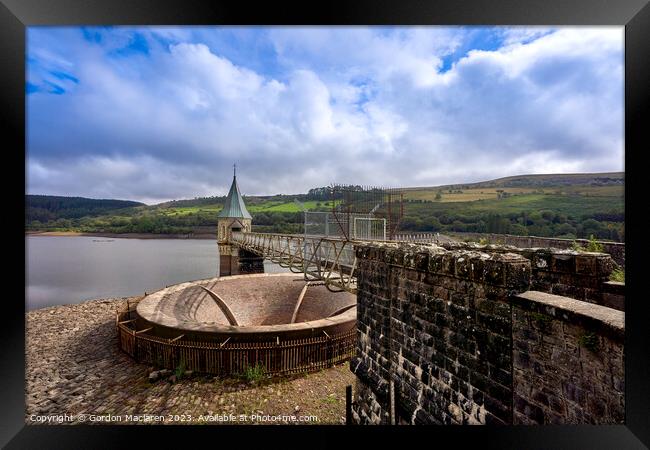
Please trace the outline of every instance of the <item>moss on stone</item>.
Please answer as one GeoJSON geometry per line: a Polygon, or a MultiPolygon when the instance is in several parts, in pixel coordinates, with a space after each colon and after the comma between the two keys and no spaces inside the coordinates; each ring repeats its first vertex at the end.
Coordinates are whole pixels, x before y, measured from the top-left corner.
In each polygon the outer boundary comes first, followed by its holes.
{"type": "Polygon", "coordinates": [[[578,341],[579,345],[593,352],[597,351],[598,347],[598,337],[592,332],[586,332],[580,336],[578,341]]]}

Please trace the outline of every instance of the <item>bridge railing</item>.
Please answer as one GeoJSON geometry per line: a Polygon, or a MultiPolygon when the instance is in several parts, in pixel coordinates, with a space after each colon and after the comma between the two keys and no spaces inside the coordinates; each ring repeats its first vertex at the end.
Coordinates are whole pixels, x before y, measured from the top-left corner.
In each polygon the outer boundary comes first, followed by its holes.
{"type": "MultiPolygon", "coordinates": [[[[244,249],[264,257],[281,266],[289,269],[295,273],[302,273],[307,281],[321,280],[332,291],[345,290],[356,294],[356,282],[355,271],[357,263],[353,246],[361,241],[348,240],[341,238],[319,235],[299,235],[268,233],[244,232],[232,232],[231,242],[244,249]]],[[[392,242],[433,243],[438,241],[438,233],[403,233],[396,236],[392,242]]]]}
{"type": "Polygon", "coordinates": [[[395,241],[403,242],[424,243],[437,243],[439,240],[439,233],[423,232],[415,233],[400,233],[395,235],[394,238],[395,241]]]}
{"type": "Polygon", "coordinates": [[[306,280],[311,281],[317,280],[323,282],[331,291],[338,291],[345,290],[356,294],[356,280],[355,276],[356,258],[352,241],[341,239],[317,236],[293,235],[249,232],[232,232],[231,242],[242,248],[264,257],[296,273],[303,273],[306,280]]]}

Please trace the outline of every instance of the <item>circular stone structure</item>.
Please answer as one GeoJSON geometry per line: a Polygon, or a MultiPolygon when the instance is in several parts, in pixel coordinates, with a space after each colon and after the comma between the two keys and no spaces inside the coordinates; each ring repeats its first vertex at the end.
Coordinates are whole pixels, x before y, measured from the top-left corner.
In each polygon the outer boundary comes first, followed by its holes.
{"type": "Polygon", "coordinates": [[[291,273],[263,274],[241,275],[203,280],[175,285],[146,296],[137,306],[136,311],[142,328],[153,327],[151,334],[172,338],[182,334],[187,338],[222,341],[224,337],[230,337],[232,341],[258,341],[265,338],[272,340],[279,336],[283,339],[311,337],[322,335],[324,331],[331,335],[347,331],[354,327],[356,319],[356,306],[336,315],[331,315],[348,306],[356,305],[356,296],[347,292],[333,293],[323,285],[310,285],[305,291],[294,322],[291,320],[302,292],[307,282],[291,273]],[[208,289],[224,302],[236,320],[237,325],[231,325],[225,312],[220,307],[215,299],[204,288],[208,289]]]}
{"type": "Polygon", "coordinates": [[[145,296],[134,309],[118,314],[117,323],[121,348],[139,360],[171,368],[183,359],[188,369],[204,372],[240,372],[246,367],[263,363],[267,372],[292,372],[318,369],[350,357],[354,347],[356,318],[356,295],[346,292],[331,292],[322,283],[305,281],[301,276],[293,273],[240,275],[194,281],[174,285],[145,296]]]}

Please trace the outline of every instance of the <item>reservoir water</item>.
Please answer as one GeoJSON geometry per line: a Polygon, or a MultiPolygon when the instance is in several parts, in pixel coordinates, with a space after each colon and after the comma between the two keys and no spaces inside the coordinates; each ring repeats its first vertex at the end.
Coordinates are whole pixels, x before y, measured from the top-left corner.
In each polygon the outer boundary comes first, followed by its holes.
{"type": "MultiPolygon", "coordinates": [[[[216,241],[208,239],[127,239],[84,236],[26,236],[26,277],[25,306],[27,310],[62,304],[77,303],[90,299],[139,295],[157,290],[173,284],[217,276],[219,269],[219,256],[216,241]]],[[[287,271],[265,260],[265,272],[270,273],[287,271]]]]}

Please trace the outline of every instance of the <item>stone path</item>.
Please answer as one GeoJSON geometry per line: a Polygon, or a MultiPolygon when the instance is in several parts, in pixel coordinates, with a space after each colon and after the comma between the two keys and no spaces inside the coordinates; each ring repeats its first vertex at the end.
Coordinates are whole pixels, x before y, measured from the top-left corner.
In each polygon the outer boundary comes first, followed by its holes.
{"type": "Polygon", "coordinates": [[[115,311],[125,305],[127,298],[93,300],[78,304],[58,306],[31,311],[26,314],[26,423],[96,423],[110,421],[114,423],[197,424],[240,423],[297,423],[290,415],[307,422],[300,423],[340,424],[345,418],[345,387],[355,382],[347,363],[313,374],[265,379],[253,384],[242,379],[195,375],[171,383],[167,378],[150,384],[148,375],[155,368],[136,363],[118,348],[115,326],[115,311]]]}

